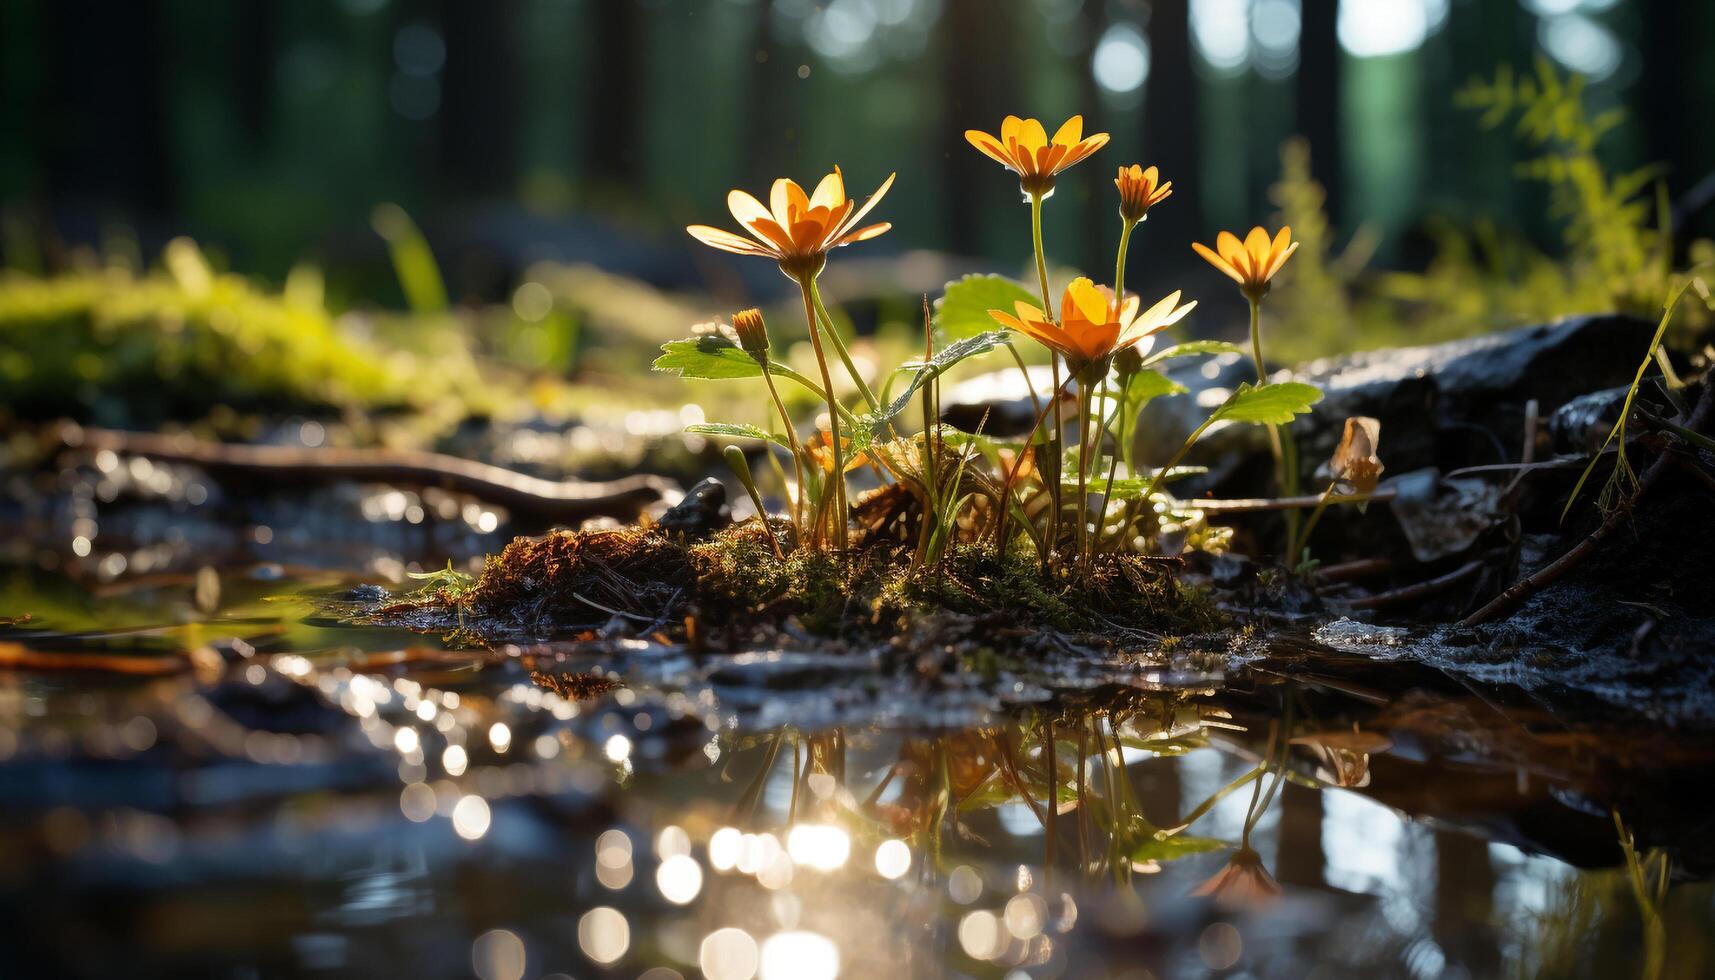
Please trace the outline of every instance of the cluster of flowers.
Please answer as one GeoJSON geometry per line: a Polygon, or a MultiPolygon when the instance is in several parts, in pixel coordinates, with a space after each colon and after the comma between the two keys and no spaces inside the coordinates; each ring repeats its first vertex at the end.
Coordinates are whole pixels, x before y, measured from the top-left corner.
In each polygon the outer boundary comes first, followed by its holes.
{"type": "MultiPolygon", "coordinates": [[[[1038,413],[1038,432],[1053,412],[1045,447],[1056,461],[1065,457],[1066,428],[1061,407],[1076,382],[1079,415],[1076,486],[1085,511],[1093,461],[1098,461],[1104,428],[1098,416],[1092,425],[1091,396],[1117,368],[1122,391],[1128,378],[1138,372],[1157,335],[1183,319],[1196,307],[1175,290],[1148,306],[1125,288],[1127,252],[1133,230],[1174,193],[1171,181],[1162,181],[1156,167],[1120,166],[1115,177],[1122,226],[1111,287],[1082,276],[1069,281],[1054,304],[1043,245],[1042,210],[1061,174],[1107,145],[1108,133],[1084,135],[1082,117],[1075,115],[1050,136],[1038,120],[1008,116],[996,135],[971,129],[965,135],[972,146],[1016,175],[1025,201],[1030,205],[1032,239],[1042,304],[1018,300],[1010,310],[989,310],[995,324],[1037,341],[1050,352],[1055,391],[1038,413]]],[[[880,404],[850,356],[816,288],[832,249],[877,237],[891,229],[889,222],[864,222],[894,183],[892,174],[861,205],[847,196],[844,175],[837,166],[809,192],[785,177],[773,183],[766,203],[740,189],[729,192],[727,206],[746,236],[706,225],[690,225],[688,232],[704,244],[733,253],[769,258],[800,288],[808,332],[820,374],[819,386],[800,376],[827,404],[828,432],[808,448],[800,444],[770,376],[768,332],[759,311],[736,314],[732,323],[743,349],[759,363],[785,427],[799,487],[792,515],[801,542],[845,548],[849,510],[842,475],[850,463],[841,429],[858,423],[835,395],[831,363],[839,360],[874,414],[880,404]],[[825,489],[823,504],[810,508],[803,501],[806,485],[825,489]]],[[[1258,226],[1243,237],[1220,231],[1213,248],[1196,242],[1195,251],[1237,284],[1251,308],[1251,350],[1260,386],[1267,384],[1258,319],[1259,305],[1271,283],[1298,246],[1287,227],[1273,234],[1258,226]]],[[[1055,477],[1046,488],[1054,499],[1047,535],[1037,543],[1045,558],[1061,546],[1061,481],[1055,477]]],[[[1291,444],[1283,430],[1273,430],[1278,479],[1283,492],[1295,492],[1291,444]]],[[[1091,555],[1090,520],[1078,519],[1075,547],[1081,564],[1091,555]]]]}

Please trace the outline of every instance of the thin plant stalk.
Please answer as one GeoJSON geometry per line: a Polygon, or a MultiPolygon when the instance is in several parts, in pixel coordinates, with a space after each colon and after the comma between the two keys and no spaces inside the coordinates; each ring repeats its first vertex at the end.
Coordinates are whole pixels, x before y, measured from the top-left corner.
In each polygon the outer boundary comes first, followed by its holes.
{"type": "Polygon", "coordinates": [[[802,534],[804,479],[802,456],[803,452],[798,440],[792,418],[788,412],[773,380],[772,373],[764,368],[763,375],[773,402],[780,416],[788,442],[794,466],[794,478],[796,482],[796,492],[791,495],[793,507],[792,512],[795,534],[801,539],[802,534]]]}
{"type": "MultiPolygon", "coordinates": [[[[1133,376],[1128,374],[1120,380],[1115,423],[1117,429],[1115,454],[1110,458],[1110,466],[1098,511],[1097,535],[1093,548],[1100,552],[1105,529],[1107,509],[1111,499],[1112,488],[1117,472],[1122,447],[1125,443],[1128,413],[1126,409],[1127,397],[1133,376]]],[[[1124,521],[1119,532],[1123,535],[1124,521]]]]}
{"type": "Polygon", "coordinates": [[[811,279],[809,285],[810,296],[823,328],[842,363],[858,388],[870,411],[875,413],[879,408],[879,404],[873,392],[858,369],[834,324],[821,297],[815,280],[811,279]]]}
{"type": "Polygon", "coordinates": [[[835,483],[834,545],[843,552],[847,545],[847,511],[844,472],[844,455],[839,426],[839,406],[834,390],[817,323],[814,278],[807,276],[799,281],[810,335],[825,391],[829,410],[831,452],[833,459],[833,471],[831,478],[835,483]]]}
{"type": "MultiPolygon", "coordinates": [[[[1059,354],[1051,351],[1052,383],[1056,394],[1053,400],[1054,429],[1052,435],[1054,470],[1049,488],[1053,506],[1050,519],[1047,547],[1042,557],[1044,572],[1058,542],[1062,505],[1060,481],[1060,461],[1063,455],[1064,420],[1058,394],[1061,387],[1061,360],[1059,354]]],[[[1039,191],[1030,194],[1033,248],[1043,302],[1043,313],[1052,320],[1054,315],[1046,267],[1042,228],[1042,214],[1043,196],[1039,191]]]]}
{"type": "MultiPolygon", "coordinates": [[[[1271,448],[1275,464],[1277,485],[1282,496],[1293,496],[1297,493],[1296,462],[1296,446],[1285,426],[1269,426],[1271,448]]],[[[1260,332],[1260,295],[1246,295],[1249,303],[1252,354],[1259,385],[1267,385],[1268,377],[1263,359],[1260,332]]],[[[1288,511],[1285,516],[1287,525],[1287,541],[1289,549],[1298,541],[1298,516],[1295,511],[1288,511]]],[[[1287,560],[1289,564],[1294,560],[1295,552],[1288,551],[1287,560]]]]}
{"type": "Polygon", "coordinates": [[[1322,494],[1298,535],[1294,540],[1288,557],[1290,562],[1296,562],[1297,558],[1307,547],[1312,532],[1333,497],[1338,484],[1337,480],[1331,482],[1322,494]]]}
{"type": "Polygon", "coordinates": [[[1116,308],[1122,303],[1125,289],[1125,272],[1129,239],[1137,223],[1136,221],[1122,220],[1122,234],[1118,245],[1114,283],[1115,302],[1116,308]]]}

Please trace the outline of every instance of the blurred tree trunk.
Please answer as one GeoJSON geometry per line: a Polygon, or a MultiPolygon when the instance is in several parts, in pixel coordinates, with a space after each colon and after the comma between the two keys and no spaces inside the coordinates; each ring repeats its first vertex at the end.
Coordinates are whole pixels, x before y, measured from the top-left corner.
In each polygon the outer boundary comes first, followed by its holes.
{"type": "Polygon", "coordinates": [[[1187,242],[1206,236],[1197,183],[1201,173],[1197,107],[1199,84],[1194,70],[1189,18],[1189,0],[1154,0],[1148,24],[1150,64],[1143,105],[1143,164],[1159,166],[1162,180],[1175,181],[1175,194],[1149,216],[1151,239],[1158,243],[1172,243],[1170,254],[1190,254],[1187,242]]]}
{"type": "Polygon", "coordinates": [[[237,38],[233,48],[234,101],[241,131],[251,148],[261,146],[267,138],[273,119],[278,38],[278,0],[249,0],[238,6],[237,38]]]}
{"type": "Polygon", "coordinates": [[[136,0],[118,5],[79,0],[57,0],[43,5],[45,44],[43,75],[56,83],[45,87],[44,180],[49,201],[56,205],[71,204],[159,214],[168,210],[177,198],[171,156],[167,85],[172,70],[169,40],[163,28],[164,13],[162,0],[136,0]]]}
{"type": "Polygon", "coordinates": [[[1691,238],[1708,235],[1715,226],[1715,163],[1709,126],[1689,124],[1688,119],[1715,78],[1704,52],[1715,38],[1715,19],[1707,3],[1654,6],[1633,14],[1641,20],[1641,82],[1628,107],[1642,131],[1644,162],[1664,164],[1669,195],[1679,206],[1689,205],[1699,210],[1685,217],[1688,227],[1676,229],[1676,237],[1681,246],[1691,238]],[[1695,202],[1685,196],[1696,187],[1695,202]]]}
{"type": "Polygon", "coordinates": [[[588,173],[597,180],[617,184],[631,183],[641,172],[643,164],[644,70],[645,13],[637,2],[601,0],[588,6],[593,12],[591,28],[595,57],[589,63],[595,79],[589,90],[590,101],[584,112],[567,121],[585,128],[585,165],[588,173]]]}
{"type": "MultiPolygon", "coordinates": [[[[1097,270],[1113,267],[1113,253],[1106,251],[1110,243],[1117,249],[1119,221],[1117,217],[1117,190],[1112,186],[1111,177],[1120,165],[1128,163],[1109,156],[1094,164],[1099,174],[1107,175],[1106,179],[1090,179],[1077,182],[1078,192],[1083,194],[1081,248],[1077,260],[1084,269],[1097,270]]],[[[1080,13],[1083,42],[1079,56],[1073,60],[1073,69],[1077,72],[1079,99],[1078,109],[1085,117],[1085,133],[1102,131],[1104,127],[1103,98],[1092,69],[1095,49],[1108,25],[1105,4],[1085,3],[1080,13]]],[[[1103,283],[1112,278],[1111,272],[1105,276],[1094,270],[1091,275],[1103,283]]]]}
{"type": "Polygon", "coordinates": [[[1452,182],[1459,208],[1468,216],[1490,217],[1503,227],[1525,225],[1540,242],[1553,239],[1542,217],[1547,209],[1546,194],[1537,183],[1518,180],[1513,168],[1520,155],[1509,125],[1488,133],[1481,132],[1477,113],[1453,107],[1453,93],[1475,78],[1491,79],[1503,63],[1522,73],[1534,72],[1535,18],[1519,4],[1456,0],[1450,5],[1448,21],[1436,46],[1445,55],[1448,88],[1432,92],[1431,118],[1444,112],[1447,126],[1432,128],[1432,139],[1438,135],[1440,145],[1429,144],[1431,159],[1462,162],[1440,170],[1452,182]]]}
{"type": "Polygon", "coordinates": [[[517,39],[513,30],[517,19],[517,0],[486,0],[482,3],[442,0],[440,21],[446,45],[438,144],[441,178],[460,194],[499,196],[511,193],[517,176],[519,108],[522,102],[517,39]]]}
{"type": "MultiPolygon", "coordinates": [[[[982,253],[984,216],[997,210],[984,203],[992,200],[995,163],[969,145],[962,134],[970,128],[997,134],[1004,115],[1019,112],[1012,99],[1015,26],[1012,16],[988,0],[948,0],[938,28],[945,118],[941,126],[944,159],[943,190],[948,248],[958,254],[973,255],[982,253]]],[[[1002,212],[1017,219],[1016,205],[1002,212]]]]}
{"type": "Polygon", "coordinates": [[[1296,131],[1310,142],[1312,176],[1327,191],[1325,210],[1333,227],[1338,230],[1342,218],[1340,193],[1344,161],[1341,88],[1343,52],[1337,38],[1337,4],[1331,0],[1313,0],[1303,6],[1300,39],[1300,57],[1295,88],[1296,131]]]}
{"type": "Polygon", "coordinates": [[[787,78],[793,70],[780,47],[773,28],[774,0],[758,0],[751,15],[754,19],[752,40],[747,53],[746,94],[742,104],[746,107],[745,174],[747,178],[741,186],[760,188],[785,173],[781,149],[785,142],[784,128],[787,122],[782,94],[789,89],[787,78]]]}

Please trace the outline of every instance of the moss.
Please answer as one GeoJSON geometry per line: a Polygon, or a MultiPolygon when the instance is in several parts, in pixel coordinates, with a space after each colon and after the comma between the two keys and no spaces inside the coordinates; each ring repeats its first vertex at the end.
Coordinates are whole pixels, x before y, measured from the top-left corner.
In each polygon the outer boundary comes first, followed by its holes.
{"type": "Polygon", "coordinates": [[[876,542],[840,560],[821,552],[797,551],[776,559],[760,525],[752,522],[723,530],[704,542],[685,544],[653,529],[558,533],[539,539],[519,538],[488,560],[480,580],[470,590],[427,600],[457,611],[472,629],[539,634],[591,627],[620,613],[639,622],[677,626],[688,611],[714,627],[762,627],[795,619],[811,632],[827,635],[899,636],[912,618],[933,611],[990,617],[1018,626],[1082,633],[1199,633],[1220,629],[1223,620],[1205,594],[1182,586],[1165,563],[1129,555],[1098,560],[1087,583],[1062,576],[1044,579],[1036,563],[1020,553],[1001,558],[976,546],[956,546],[939,567],[912,575],[909,550],[895,543],[876,542]]]}

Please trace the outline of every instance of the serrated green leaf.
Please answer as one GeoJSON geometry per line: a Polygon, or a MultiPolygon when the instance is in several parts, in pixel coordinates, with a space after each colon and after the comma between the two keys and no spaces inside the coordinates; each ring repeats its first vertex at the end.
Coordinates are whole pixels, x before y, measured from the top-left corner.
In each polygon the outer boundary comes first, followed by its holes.
{"type": "Polygon", "coordinates": [[[1041,299],[1013,280],[997,275],[969,275],[946,284],[942,297],[934,302],[933,325],[948,339],[957,340],[995,329],[997,325],[987,312],[992,308],[1012,313],[1018,300],[1037,305],[1041,299]]]}
{"type": "Polygon", "coordinates": [[[1211,421],[1227,421],[1277,425],[1290,423],[1295,416],[1309,411],[1310,407],[1322,399],[1324,393],[1316,386],[1300,382],[1284,382],[1257,386],[1244,383],[1211,415],[1211,421]]]}
{"type": "Polygon", "coordinates": [[[718,380],[762,377],[761,365],[729,338],[716,334],[711,334],[662,344],[662,354],[653,363],[654,370],[675,374],[683,378],[718,380]]]}
{"type": "Polygon", "coordinates": [[[1144,362],[1146,366],[1155,364],[1173,358],[1204,354],[1245,354],[1244,348],[1232,343],[1212,340],[1200,340],[1173,345],[1149,356],[1144,362]]]}
{"type": "Polygon", "coordinates": [[[929,362],[918,361],[907,365],[916,371],[905,390],[879,411],[860,417],[860,421],[867,422],[871,432],[877,431],[906,409],[925,383],[943,373],[962,360],[988,352],[1004,345],[1011,336],[1006,330],[990,330],[958,341],[935,353],[929,362]]]}

